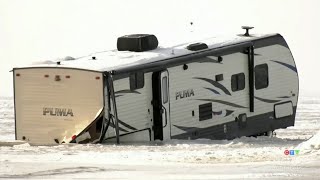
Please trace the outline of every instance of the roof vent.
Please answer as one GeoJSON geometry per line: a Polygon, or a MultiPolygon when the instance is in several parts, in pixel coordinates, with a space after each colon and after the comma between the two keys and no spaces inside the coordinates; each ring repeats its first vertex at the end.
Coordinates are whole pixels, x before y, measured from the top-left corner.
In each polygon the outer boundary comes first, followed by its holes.
{"type": "Polygon", "coordinates": [[[156,49],[158,45],[158,41],[155,35],[149,34],[134,34],[132,35],[126,35],[118,38],[117,43],[117,49],[120,51],[128,51],[141,52],[156,49]]]}
{"type": "Polygon", "coordinates": [[[241,28],[246,30],[246,34],[245,32],[244,36],[251,36],[249,34],[249,30],[254,28],[255,27],[247,26],[241,26],[243,27],[241,28]]]}
{"type": "Polygon", "coordinates": [[[191,44],[187,46],[187,49],[191,51],[196,51],[206,49],[209,47],[204,43],[193,43],[195,44],[191,44]]]}

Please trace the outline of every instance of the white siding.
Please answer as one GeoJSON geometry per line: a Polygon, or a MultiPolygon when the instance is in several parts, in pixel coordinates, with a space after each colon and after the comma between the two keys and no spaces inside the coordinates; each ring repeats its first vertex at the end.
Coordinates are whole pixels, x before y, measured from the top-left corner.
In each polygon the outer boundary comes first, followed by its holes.
{"type": "MultiPolygon", "coordinates": [[[[223,60],[221,64],[219,63],[207,62],[199,63],[197,62],[188,64],[188,69],[183,71],[182,65],[174,68],[169,68],[170,85],[170,95],[171,101],[170,108],[172,125],[182,126],[187,127],[194,127],[203,128],[235,120],[233,115],[247,112],[247,109],[241,109],[228,106],[218,103],[213,103],[212,110],[215,111],[223,111],[223,114],[215,116],[210,120],[199,121],[199,105],[211,102],[209,101],[201,101],[196,99],[210,99],[221,100],[247,107],[249,106],[248,83],[248,62],[247,55],[241,53],[231,54],[232,55],[223,56],[223,60]],[[231,90],[231,75],[239,73],[245,73],[246,82],[245,89],[241,91],[233,92],[231,90]],[[223,74],[223,80],[218,82],[221,84],[232,94],[232,96],[225,94],[222,90],[217,88],[208,82],[195,78],[207,78],[215,81],[215,76],[219,74],[223,74]],[[190,97],[176,99],[176,92],[186,90],[189,89],[193,89],[195,95],[190,97]],[[235,111],[231,116],[224,117],[226,110],[231,110],[235,111]],[[217,90],[220,94],[215,94],[211,91],[204,88],[211,88],[217,90]],[[192,116],[192,111],[194,111],[194,116],[192,116]]],[[[173,136],[184,132],[176,127],[172,126],[172,131],[171,133],[173,136]]]]}
{"type": "MultiPolygon", "coordinates": [[[[254,99],[254,112],[249,112],[249,85],[248,62],[248,55],[241,52],[223,56],[223,60],[221,64],[212,62],[195,62],[187,64],[189,69],[184,70],[182,65],[174,67],[168,68],[169,76],[171,135],[174,136],[186,132],[176,127],[177,126],[204,128],[233,121],[241,114],[245,114],[250,117],[274,111],[274,104],[292,100],[293,107],[297,105],[298,89],[298,80],[297,73],[289,68],[271,60],[274,60],[282,62],[295,67],[289,48],[278,45],[274,45],[255,49],[255,66],[266,63],[268,65],[269,77],[269,84],[267,88],[254,91],[256,97],[268,100],[270,102],[254,99]],[[210,99],[223,101],[245,107],[245,108],[234,107],[217,102],[212,102],[212,111],[218,112],[222,111],[222,115],[213,115],[212,119],[199,121],[199,105],[207,103],[210,103],[210,99]],[[231,76],[240,73],[245,73],[245,89],[233,92],[231,89],[231,76]],[[215,76],[223,73],[223,80],[218,82],[228,90],[232,95],[228,95],[220,89],[205,81],[196,78],[205,78],[215,80],[215,76]],[[176,99],[176,92],[187,90],[193,88],[194,96],[176,99]],[[205,88],[213,88],[221,94],[216,94],[205,88]],[[234,112],[226,117],[227,110],[234,112]],[[208,99],[208,101],[198,100],[200,99],[208,99]],[[194,116],[191,115],[194,110],[194,116]]],[[[117,97],[117,106],[119,119],[124,122],[140,130],[152,127],[153,112],[153,108],[151,104],[152,96],[152,72],[145,74],[145,86],[141,89],[136,90],[141,94],[131,93],[127,93],[120,97],[117,97]]],[[[129,77],[115,81],[115,91],[126,90],[130,89],[129,84],[129,77]]],[[[119,126],[129,132],[119,132],[123,134],[134,131],[121,125],[119,126]]],[[[112,128],[108,131],[108,137],[114,136],[114,132],[112,128]]],[[[218,57],[210,57],[216,59],[218,57]]]]}
{"type": "MultiPolygon", "coordinates": [[[[117,110],[118,114],[118,118],[125,123],[139,130],[150,128],[151,130],[153,123],[153,107],[151,103],[152,97],[152,73],[145,73],[144,76],[144,88],[133,90],[141,94],[133,93],[121,93],[116,95],[123,95],[116,98],[117,110]]],[[[123,90],[130,90],[129,78],[125,78],[123,79],[115,80],[114,83],[115,92],[123,90]]],[[[135,131],[120,124],[119,126],[128,132],[120,131],[120,134],[124,134],[135,131]]],[[[110,126],[106,137],[110,137],[115,136],[114,129],[110,126]]],[[[149,137],[149,131],[144,131],[147,137],[149,137]]],[[[138,141],[140,139],[134,139],[138,141]]]]}
{"type": "MultiPolygon", "coordinates": [[[[206,62],[200,63],[190,63],[187,70],[183,70],[182,65],[177,67],[169,68],[170,86],[170,107],[172,127],[171,135],[177,135],[185,132],[174,126],[175,125],[187,127],[194,127],[203,128],[232,121],[240,114],[245,113],[249,117],[274,111],[274,103],[269,103],[261,101],[257,99],[254,100],[254,112],[249,112],[249,92],[248,55],[241,53],[236,53],[229,55],[223,56],[222,64],[206,62]],[[234,110],[232,114],[226,117],[223,114],[219,116],[215,116],[210,120],[199,121],[199,105],[210,102],[196,100],[198,99],[210,99],[221,100],[247,107],[248,108],[238,108],[214,102],[212,107],[213,111],[234,110]],[[231,87],[231,75],[244,72],[246,82],[244,90],[232,92],[231,87]],[[224,79],[220,83],[229,90],[231,96],[227,95],[222,91],[205,81],[194,78],[197,77],[205,78],[215,80],[215,75],[223,74],[224,79]],[[176,99],[176,92],[185,90],[193,88],[195,96],[180,99],[176,99]],[[216,94],[204,88],[212,88],[220,92],[220,95],[216,94]],[[192,117],[192,111],[196,114],[192,117]]],[[[269,72],[269,85],[266,89],[255,90],[255,97],[277,101],[277,103],[287,101],[292,101],[293,106],[297,106],[298,88],[298,80],[297,73],[285,66],[270,60],[279,61],[290,65],[295,66],[289,49],[279,45],[274,45],[255,49],[255,65],[267,63],[269,72]]]]}

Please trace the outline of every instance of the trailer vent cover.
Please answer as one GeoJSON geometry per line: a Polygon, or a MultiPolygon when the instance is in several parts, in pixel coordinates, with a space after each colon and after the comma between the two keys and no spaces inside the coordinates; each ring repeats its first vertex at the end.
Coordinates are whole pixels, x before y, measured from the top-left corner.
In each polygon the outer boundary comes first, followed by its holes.
{"type": "Polygon", "coordinates": [[[187,49],[191,51],[196,51],[206,49],[209,47],[204,43],[193,43],[195,44],[191,44],[187,46],[187,49]]]}
{"type": "Polygon", "coordinates": [[[141,52],[156,49],[158,45],[158,41],[155,35],[149,34],[134,34],[132,35],[126,35],[118,38],[117,43],[117,49],[120,51],[128,51],[141,52]]]}

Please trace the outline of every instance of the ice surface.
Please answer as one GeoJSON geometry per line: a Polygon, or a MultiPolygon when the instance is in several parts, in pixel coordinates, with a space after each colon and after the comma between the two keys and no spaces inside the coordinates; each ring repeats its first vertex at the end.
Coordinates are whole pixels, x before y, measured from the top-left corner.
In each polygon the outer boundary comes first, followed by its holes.
{"type": "Polygon", "coordinates": [[[14,124],[14,107],[13,98],[11,97],[0,97],[0,141],[3,140],[13,140],[14,138],[15,133],[14,124]]]}
{"type": "Polygon", "coordinates": [[[62,179],[79,178],[90,179],[95,178],[112,179],[228,179],[316,179],[320,174],[320,103],[320,99],[308,98],[303,98],[299,101],[296,126],[276,131],[277,137],[271,138],[265,137],[251,138],[247,137],[231,140],[208,140],[204,139],[191,141],[183,140],[173,140],[165,142],[156,142],[141,144],[123,144],[118,146],[111,144],[74,144],[51,146],[32,146],[26,143],[14,141],[14,107],[12,98],[0,98],[0,178],[19,178],[62,179]],[[292,155],[285,155],[284,150],[299,150],[300,154],[292,155]]]}
{"type": "Polygon", "coordinates": [[[302,151],[309,152],[306,150],[320,150],[320,131],[318,131],[318,133],[313,136],[313,137],[306,141],[298,145],[295,149],[304,150],[302,151]]]}

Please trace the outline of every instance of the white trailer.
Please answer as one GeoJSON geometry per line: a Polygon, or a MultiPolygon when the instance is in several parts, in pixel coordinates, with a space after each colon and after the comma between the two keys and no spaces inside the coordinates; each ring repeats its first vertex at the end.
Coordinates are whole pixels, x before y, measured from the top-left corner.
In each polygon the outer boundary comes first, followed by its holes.
{"type": "Polygon", "coordinates": [[[243,136],[260,135],[281,128],[285,128],[294,125],[298,96],[298,73],[290,49],[282,36],[278,34],[256,35],[247,33],[243,35],[237,35],[226,38],[212,38],[179,45],[171,47],[157,47],[158,43],[156,37],[152,35],[137,35],[125,36],[118,39],[118,50],[101,52],[72,60],[49,63],[13,69],[14,80],[16,139],[23,140],[37,144],[50,144],[76,142],[80,143],[109,141],[126,142],[141,142],[158,140],[207,138],[208,139],[231,139],[243,136]]]}

